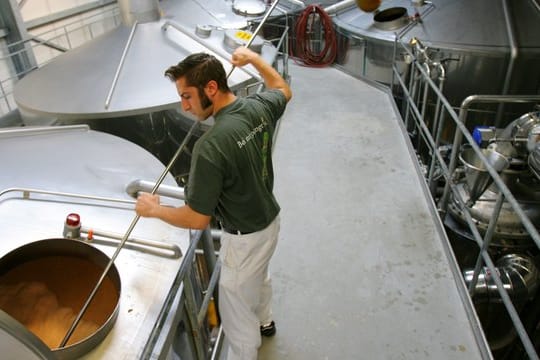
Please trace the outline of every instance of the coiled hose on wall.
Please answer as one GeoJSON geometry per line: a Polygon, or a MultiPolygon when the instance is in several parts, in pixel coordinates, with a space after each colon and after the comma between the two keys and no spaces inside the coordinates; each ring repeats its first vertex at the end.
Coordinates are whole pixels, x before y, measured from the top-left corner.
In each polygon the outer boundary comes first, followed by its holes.
{"type": "Polygon", "coordinates": [[[316,67],[324,67],[333,63],[337,54],[337,44],[335,31],[330,17],[326,11],[318,5],[308,5],[302,12],[296,22],[295,29],[296,40],[294,43],[294,48],[289,50],[293,57],[307,66],[316,67]],[[319,43],[319,39],[315,39],[313,35],[316,32],[315,25],[320,21],[321,28],[323,37],[322,36],[320,47],[323,48],[319,51],[315,51],[312,46],[319,43]]]}

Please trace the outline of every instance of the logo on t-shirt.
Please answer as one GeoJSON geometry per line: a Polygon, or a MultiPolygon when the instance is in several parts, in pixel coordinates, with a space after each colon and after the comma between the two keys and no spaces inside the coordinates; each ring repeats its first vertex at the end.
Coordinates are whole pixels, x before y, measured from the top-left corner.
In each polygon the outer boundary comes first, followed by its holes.
{"type": "Polygon", "coordinates": [[[240,149],[250,142],[255,136],[258,133],[262,132],[263,130],[267,125],[267,121],[263,118],[261,118],[261,123],[250,131],[249,133],[244,139],[237,141],[237,145],[238,145],[240,149]]]}
{"type": "Polygon", "coordinates": [[[257,126],[251,130],[247,136],[241,140],[237,141],[237,146],[241,149],[245,146],[259,133],[263,132],[263,138],[261,151],[262,171],[261,175],[263,180],[268,179],[269,173],[267,167],[268,151],[269,147],[270,137],[269,132],[264,129],[267,127],[267,121],[261,117],[261,123],[257,126]]]}

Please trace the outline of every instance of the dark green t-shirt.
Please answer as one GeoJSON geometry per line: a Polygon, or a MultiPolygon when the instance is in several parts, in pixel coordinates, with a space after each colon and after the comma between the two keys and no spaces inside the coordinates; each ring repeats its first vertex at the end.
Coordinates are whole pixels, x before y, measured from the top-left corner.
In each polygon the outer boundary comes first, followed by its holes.
{"type": "Polygon", "coordinates": [[[232,228],[245,232],[261,231],[278,215],[280,208],[273,194],[273,185],[274,177],[271,153],[272,149],[272,140],[277,121],[285,111],[286,99],[280,90],[270,90],[243,98],[237,98],[234,102],[223,108],[214,116],[215,124],[196,142],[193,152],[186,201],[193,210],[206,215],[214,215],[227,228],[232,228]]]}

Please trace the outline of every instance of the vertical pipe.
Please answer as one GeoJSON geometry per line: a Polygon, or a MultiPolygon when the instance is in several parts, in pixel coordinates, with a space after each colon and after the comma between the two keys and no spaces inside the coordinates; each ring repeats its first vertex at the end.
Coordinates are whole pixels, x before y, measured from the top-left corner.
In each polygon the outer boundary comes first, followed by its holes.
{"type": "MultiPolygon", "coordinates": [[[[201,237],[204,257],[208,268],[208,273],[211,274],[215,271],[216,267],[216,262],[217,262],[215,253],[215,249],[213,239],[210,228],[206,228],[203,232],[201,237]]],[[[218,296],[218,289],[219,288],[215,287],[213,293],[216,309],[218,308],[219,299],[218,296]]],[[[217,312],[219,315],[219,310],[217,312]]]]}
{"type": "Polygon", "coordinates": [[[474,270],[473,277],[469,285],[469,289],[468,289],[471,299],[474,295],[474,293],[478,279],[479,274],[482,267],[482,260],[484,252],[489,248],[495,230],[499,215],[503,205],[504,201],[504,195],[501,191],[497,198],[493,214],[489,222],[482,246],[479,252],[478,256],[474,270]]]}
{"type": "MultiPolygon", "coordinates": [[[[414,102],[413,97],[414,99],[414,93],[416,92],[415,88],[415,84],[416,70],[415,68],[416,60],[413,60],[412,64],[411,62],[411,67],[409,83],[409,89],[411,89],[409,98],[411,102],[415,103],[414,102]]],[[[410,107],[409,100],[405,100],[405,128],[408,133],[409,130],[409,125],[410,107]]]]}
{"type": "MultiPolygon", "coordinates": [[[[443,121],[441,105],[441,101],[439,96],[437,96],[437,101],[435,110],[434,115],[434,121],[432,131],[435,136],[435,142],[430,164],[428,175],[428,182],[431,194],[435,197],[436,187],[436,182],[432,179],[434,174],[436,158],[436,154],[438,151],[440,139],[442,133],[443,127],[443,121]]],[[[439,90],[442,94],[444,89],[445,74],[445,70],[442,64],[438,64],[440,73],[439,80],[439,90]]]]}
{"type": "MultiPolygon", "coordinates": [[[[186,323],[192,335],[195,347],[196,352],[196,356],[198,360],[205,360],[206,356],[202,342],[201,332],[198,324],[196,316],[197,312],[197,308],[194,289],[193,288],[191,278],[187,281],[183,281],[185,298],[185,307],[188,321],[186,323]]],[[[188,279],[191,275],[191,266],[186,273],[185,279],[188,279]]]]}
{"type": "MultiPolygon", "coordinates": [[[[505,21],[506,29],[508,36],[509,43],[510,49],[510,58],[506,73],[506,74],[502,91],[502,95],[507,95],[509,91],[510,83],[512,79],[515,62],[518,56],[518,49],[515,38],[511,16],[509,12],[508,0],[502,0],[502,3],[505,21]]],[[[495,124],[495,127],[501,127],[502,118],[504,109],[504,103],[500,103],[498,107],[495,124]]]]}

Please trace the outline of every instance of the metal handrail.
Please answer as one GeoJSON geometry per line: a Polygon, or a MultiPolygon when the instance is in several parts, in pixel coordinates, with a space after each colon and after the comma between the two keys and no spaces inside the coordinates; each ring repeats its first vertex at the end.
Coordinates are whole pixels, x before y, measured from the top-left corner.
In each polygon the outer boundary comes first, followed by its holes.
{"type": "Polygon", "coordinates": [[[35,194],[50,195],[63,197],[83,199],[100,201],[107,202],[127,204],[134,205],[136,201],[130,200],[99,196],[82,194],[54,191],[45,190],[32,188],[14,187],[12,188],[8,188],[0,191],[0,197],[12,192],[23,192],[23,199],[30,199],[30,194],[34,193],[35,194]]]}
{"type": "Polygon", "coordinates": [[[475,95],[467,97],[460,106],[459,116],[443,94],[441,87],[434,82],[422,63],[410,49],[398,38],[395,43],[412,59],[411,66],[411,78],[416,75],[436,98],[437,104],[441,106],[441,113],[435,115],[441,118],[443,110],[456,127],[452,150],[448,165],[439,150],[439,131],[435,127],[430,131],[424,120],[424,114],[423,109],[419,109],[417,102],[425,106],[426,97],[419,100],[413,98],[394,61],[393,70],[393,80],[397,79],[397,85],[403,93],[406,104],[407,113],[413,117],[422,138],[431,152],[431,162],[426,181],[430,184],[432,180],[434,166],[438,166],[446,182],[443,194],[439,203],[439,208],[441,215],[445,214],[450,193],[464,215],[465,220],[470,231],[479,248],[479,254],[477,259],[472,282],[469,287],[469,297],[473,297],[476,283],[483,261],[490,272],[498,292],[527,355],[532,359],[539,359],[538,355],[513,303],[503,284],[496,267],[487,250],[501,209],[503,201],[509,204],[521,223],[536,245],[540,248],[540,238],[538,232],[500,176],[487,160],[466,126],[467,115],[473,103],[491,103],[495,104],[510,103],[536,102],[540,101],[540,96],[513,96],[475,95]],[[463,139],[472,148],[492,178],[494,183],[499,188],[499,193],[491,219],[483,237],[477,224],[473,219],[464,199],[453,182],[452,176],[457,166],[457,159],[463,139]]]}
{"type": "MultiPolygon", "coordinates": [[[[219,260],[213,267],[213,261],[207,262],[208,271],[211,275],[209,283],[205,292],[205,296],[200,306],[196,306],[194,299],[194,291],[193,286],[187,278],[190,274],[202,239],[205,256],[215,257],[209,228],[202,230],[190,231],[190,244],[163,305],[140,356],[139,359],[149,359],[158,357],[156,348],[162,335],[163,328],[165,327],[172,311],[180,312],[180,309],[173,309],[173,307],[178,301],[179,296],[184,292],[184,301],[180,302],[180,307],[185,307],[188,319],[188,324],[191,328],[189,332],[192,336],[196,350],[197,358],[202,360],[207,358],[206,349],[199,334],[202,327],[212,297],[215,292],[220,273],[221,268],[219,260]]],[[[220,345],[219,339],[215,342],[214,349],[220,345]]]]}

